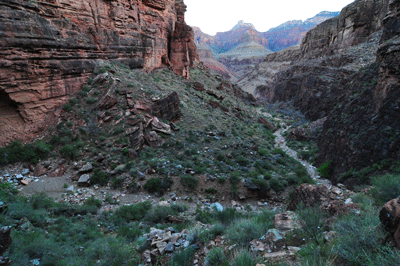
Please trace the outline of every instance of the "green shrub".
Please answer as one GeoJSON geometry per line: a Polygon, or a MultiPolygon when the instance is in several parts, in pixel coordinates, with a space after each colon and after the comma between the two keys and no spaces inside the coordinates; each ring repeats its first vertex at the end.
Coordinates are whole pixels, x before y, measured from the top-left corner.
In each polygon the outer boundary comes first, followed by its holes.
{"type": "Polygon", "coordinates": [[[209,194],[214,195],[218,193],[218,190],[214,188],[207,188],[206,190],[205,188],[205,193],[209,194]]]}
{"type": "Polygon", "coordinates": [[[27,162],[35,164],[41,159],[47,157],[53,147],[42,141],[40,141],[30,144],[22,145],[21,141],[17,140],[12,142],[4,148],[0,148],[0,165],[11,164],[17,162],[27,162]]]}
{"type": "Polygon", "coordinates": [[[318,245],[321,244],[322,234],[325,230],[325,226],[326,214],[321,210],[317,207],[306,207],[299,205],[297,209],[297,213],[302,227],[301,231],[305,238],[307,242],[312,241],[318,245]]]}
{"type": "Polygon", "coordinates": [[[229,264],[229,263],[226,257],[222,248],[220,248],[216,247],[218,248],[213,248],[207,255],[206,259],[205,260],[208,266],[228,266],[229,264]]]}
{"type": "Polygon", "coordinates": [[[371,191],[373,197],[376,201],[378,204],[382,205],[389,201],[398,197],[399,197],[400,193],[400,175],[395,175],[387,174],[383,176],[379,176],[372,178],[372,182],[373,187],[371,191]]]}
{"type": "Polygon", "coordinates": [[[92,175],[90,179],[91,184],[97,184],[102,186],[106,186],[108,183],[110,177],[109,174],[106,173],[99,169],[95,169],[93,174],[92,175]]]}
{"type": "Polygon", "coordinates": [[[226,236],[228,240],[241,246],[247,246],[251,240],[259,238],[266,233],[267,229],[264,223],[258,223],[256,219],[252,218],[253,219],[241,219],[230,225],[226,230],[226,236]]]}
{"type": "Polygon", "coordinates": [[[182,185],[190,189],[190,190],[194,190],[197,186],[199,182],[198,179],[191,175],[183,175],[180,177],[180,181],[182,185]]]}
{"type": "Polygon", "coordinates": [[[137,223],[129,223],[128,225],[124,225],[118,228],[117,233],[117,234],[119,237],[123,237],[132,243],[139,237],[143,235],[143,231],[140,228],[137,223]]]}
{"type": "Polygon", "coordinates": [[[30,203],[35,210],[38,209],[49,209],[55,205],[55,203],[53,199],[49,197],[43,192],[42,193],[33,195],[29,200],[30,203]]]}
{"type": "Polygon", "coordinates": [[[73,110],[72,105],[69,103],[65,103],[62,105],[62,109],[67,112],[69,112],[73,110]]]}
{"type": "Polygon", "coordinates": [[[97,103],[97,99],[92,97],[88,97],[86,98],[85,99],[86,103],[91,104],[95,103],[96,101],[97,103]]]}
{"type": "Polygon", "coordinates": [[[317,170],[321,175],[321,177],[325,178],[326,179],[330,179],[333,171],[332,162],[332,160],[329,161],[321,165],[317,170]]]}
{"type": "Polygon", "coordinates": [[[115,212],[113,216],[113,219],[115,223],[120,224],[128,223],[132,221],[139,221],[144,218],[146,214],[150,211],[152,204],[151,202],[147,201],[143,202],[131,205],[127,205],[119,207],[115,212]]]}
{"type": "Polygon", "coordinates": [[[102,205],[102,201],[98,199],[97,199],[93,196],[89,197],[89,198],[85,200],[84,204],[90,206],[95,206],[96,208],[100,208],[102,205]]]}
{"type": "Polygon", "coordinates": [[[259,198],[266,198],[268,196],[268,192],[270,188],[270,185],[268,181],[263,179],[259,179],[253,178],[252,181],[257,187],[258,189],[257,191],[259,198]]]}
{"type": "Polygon", "coordinates": [[[160,178],[151,178],[145,183],[144,188],[145,189],[150,193],[154,193],[158,192],[162,190],[162,182],[160,178]]]}
{"type": "Polygon", "coordinates": [[[78,158],[79,154],[78,147],[75,145],[66,144],[60,148],[60,153],[64,158],[68,159],[73,160],[77,158],[78,158]]]}
{"type": "Polygon", "coordinates": [[[96,261],[95,265],[103,266],[107,266],[114,265],[112,266],[127,265],[132,265],[136,259],[131,255],[134,254],[132,246],[126,244],[118,239],[114,237],[110,236],[98,239],[91,243],[92,244],[88,247],[87,256],[88,258],[96,261]]]}
{"type": "Polygon", "coordinates": [[[124,177],[113,177],[111,182],[112,184],[112,188],[114,189],[118,189],[122,188],[123,183],[125,179],[124,177]]]}
{"type": "Polygon", "coordinates": [[[381,245],[381,240],[384,237],[381,231],[377,229],[380,222],[379,219],[378,211],[371,206],[369,210],[361,213],[361,215],[350,214],[340,219],[335,225],[334,229],[337,233],[337,245],[334,246],[333,252],[346,260],[348,265],[383,265],[381,264],[371,264],[368,260],[374,260],[374,257],[379,254],[384,256],[387,254],[383,254],[383,248],[381,245]]]}
{"type": "Polygon", "coordinates": [[[195,251],[193,247],[189,247],[185,249],[180,251],[175,252],[171,258],[168,265],[171,266],[176,266],[191,265],[193,264],[194,252],[195,251]]]}
{"type": "Polygon", "coordinates": [[[162,223],[166,222],[167,217],[171,215],[177,215],[178,212],[173,209],[173,208],[165,206],[157,206],[148,211],[147,213],[143,220],[148,222],[155,223],[162,223]]]}
{"type": "Polygon", "coordinates": [[[252,256],[249,251],[245,250],[243,250],[238,253],[236,253],[230,265],[233,266],[252,266],[256,265],[256,261],[255,260],[252,256]]]}

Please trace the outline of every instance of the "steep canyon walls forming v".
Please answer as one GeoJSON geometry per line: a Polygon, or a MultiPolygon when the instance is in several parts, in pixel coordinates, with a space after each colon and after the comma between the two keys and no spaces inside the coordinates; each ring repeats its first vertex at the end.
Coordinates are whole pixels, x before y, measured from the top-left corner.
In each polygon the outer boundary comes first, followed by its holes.
{"type": "Polygon", "coordinates": [[[139,68],[148,71],[164,65],[171,67],[178,74],[188,77],[188,68],[198,57],[193,39],[193,31],[184,21],[185,6],[182,0],[47,0],[28,1],[22,0],[0,0],[0,145],[17,138],[27,139],[41,131],[46,125],[46,120],[55,108],[68,100],[69,96],[80,90],[84,81],[90,76],[99,60],[119,62],[128,65],[132,68],[139,68]]]}
{"type": "Polygon", "coordinates": [[[269,102],[290,101],[311,120],[327,117],[323,130],[318,141],[320,151],[318,159],[319,164],[332,161],[335,177],[351,169],[360,169],[381,162],[385,159],[398,159],[400,145],[399,82],[399,0],[358,0],[343,9],[339,16],[326,21],[307,33],[301,45],[270,55],[250,73],[246,79],[241,81],[240,85],[256,91],[259,97],[269,102]]]}

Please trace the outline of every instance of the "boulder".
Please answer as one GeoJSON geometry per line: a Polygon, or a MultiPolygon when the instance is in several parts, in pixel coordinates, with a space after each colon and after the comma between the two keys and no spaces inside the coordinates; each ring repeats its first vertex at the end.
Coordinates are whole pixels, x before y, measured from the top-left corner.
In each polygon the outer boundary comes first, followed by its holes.
{"type": "Polygon", "coordinates": [[[85,174],[81,175],[81,176],[78,181],[78,185],[81,186],[90,186],[90,176],[88,174],[85,174]]]}
{"type": "Polygon", "coordinates": [[[153,116],[170,121],[174,121],[178,119],[182,114],[181,110],[180,109],[180,100],[178,95],[177,92],[172,92],[167,96],[154,102],[151,107],[153,116]]]}
{"type": "Polygon", "coordinates": [[[171,133],[171,127],[168,125],[164,123],[159,121],[157,117],[154,117],[151,122],[152,130],[164,133],[170,135],[171,133]]]}
{"type": "Polygon", "coordinates": [[[33,175],[37,177],[39,177],[46,174],[47,173],[47,169],[42,165],[37,165],[34,170],[33,175]]]}
{"type": "Polygon", "coordinates": [[[293,212],[289,211],[287,212],[275,215],[274,220],[274,224],[275,228],[284,233],[291,230],[300,228],[301,227],[297,215],[293,212]]]}
{"type": "Polygon", "coordinates": [[[93,167],[91,163],[89,162],[88,162],[80,168],[78,172],[80,174],[87,173],[93,170],[93,167]]]}
{"type": "Polygon", "coordinates": [[[153,148],[159,148],[163,145],[165,141],[154,131],[151,131],[145,135],[145,138],[148,144],[153,148]]]}
{"type": "Polygon", "coordinates": [[[400,248],[400,197],[397,198],[392,200],[386,203],[382,209],[379,214],[379,219],[383,226],[390,234],[394,239],[396,243],[398,248],[400,248]]]}
{"type": "Polygon", "coordinates": [[[263,117],[261,117],[258,119],[258,123],[265,125],[267,128],[273,131],[277,130],[276,129],[268,120],[263,117]]]}

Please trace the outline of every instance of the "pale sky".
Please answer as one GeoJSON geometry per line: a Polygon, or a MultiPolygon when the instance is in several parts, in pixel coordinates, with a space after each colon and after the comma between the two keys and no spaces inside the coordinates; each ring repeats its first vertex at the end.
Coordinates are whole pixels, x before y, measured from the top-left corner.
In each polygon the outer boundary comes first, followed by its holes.
{"type": "Polygon", "coordinates": [[[347,5],[353,2],[353,0],[183,0],[187,7],[185,18],[188,25],[200,27],[203,32],[214,36],[218,32],[223,32],[228,31],[236,25],[239,20],[244,20],[245,23],[252,23],[259,32],[264,32],[289,20],[304,20],[312,17],[322,11],[339,11],[347,5]]]}

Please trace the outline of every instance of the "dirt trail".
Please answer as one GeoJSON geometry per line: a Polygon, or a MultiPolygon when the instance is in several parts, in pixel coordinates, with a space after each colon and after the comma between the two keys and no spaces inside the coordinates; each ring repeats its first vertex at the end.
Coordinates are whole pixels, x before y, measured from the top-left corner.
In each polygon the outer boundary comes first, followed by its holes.
{"type": "Polygon", "coordinates": [[[293,150],[286,145],[286,141],[282,134],[287,131],[291,127],[285,127],[285,126],[275,132],[274,134],[276,137],[275,142],[276,140],[275,147],[283,150],[291,157],[298,161],[305,167],[306,167],[307,171],[314,180],[320,179],[320,177],[315,167],[308,162],[303,160],[299,158],[297,152],[293,150]]]}
{"type": "MultiPolygon", "coordinates": [[[[321,179],[320,175],[318,174],[317,169],[313,165],[306,161],[299,158],[297,152],[286,145],[286,141],[283,135],[286,131],[290,129],[290,127],[287,127],[285,123],[281,120],[280,122],[281,122],[282,127],[278,130],[274,132],[275,137],[276,135],[275,143],[275,147],[284,150],[288,155],[296,160],[302,164],[310,175],[317,183],[318,184],[330,184],[330,180],[321,179]]],[[[257,112],[267,117],[272,117],[271,114],[263,112],[259,110],[257,112]]]]}

